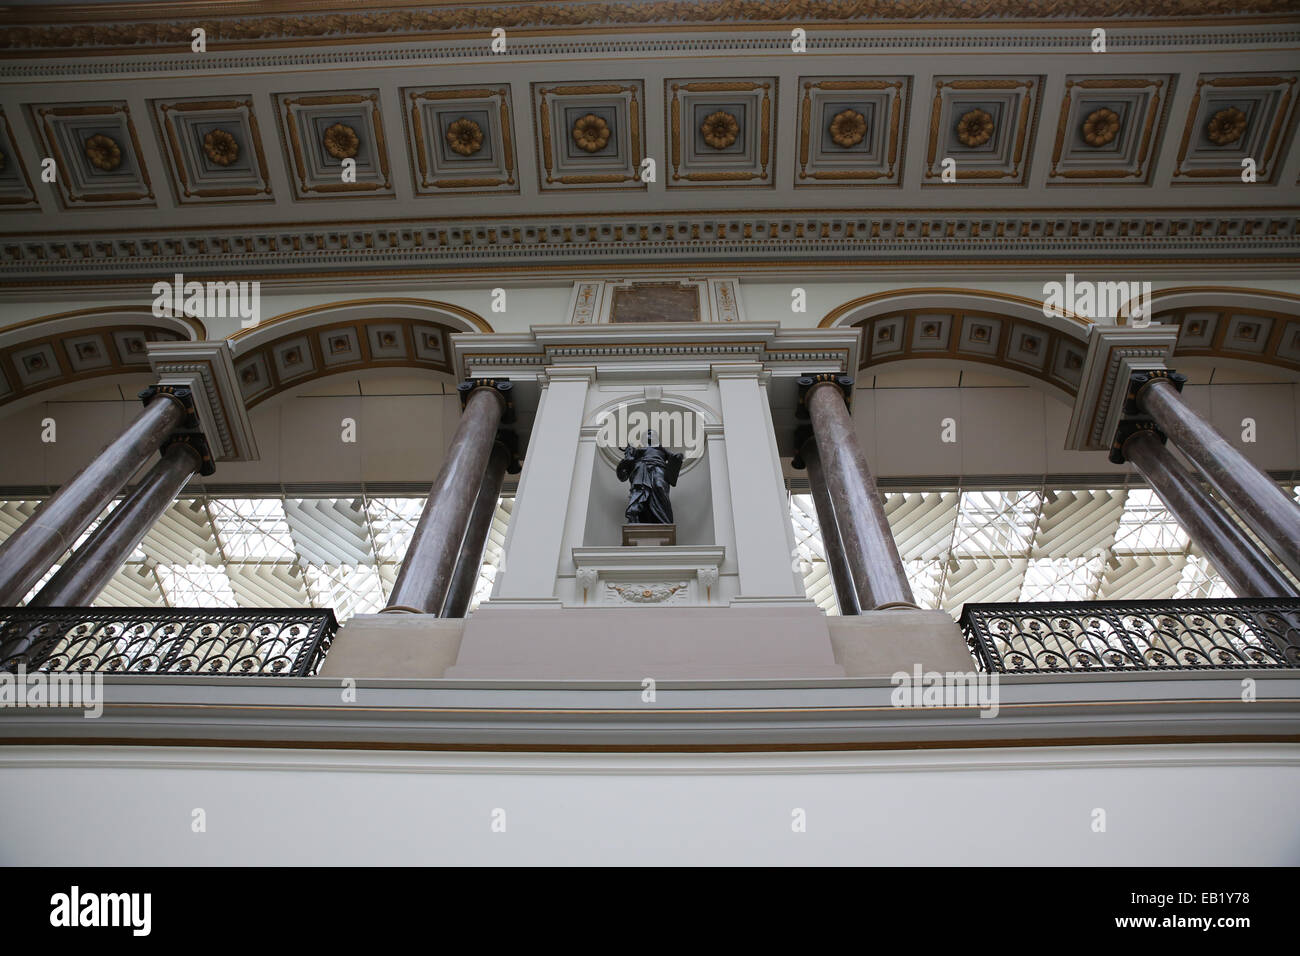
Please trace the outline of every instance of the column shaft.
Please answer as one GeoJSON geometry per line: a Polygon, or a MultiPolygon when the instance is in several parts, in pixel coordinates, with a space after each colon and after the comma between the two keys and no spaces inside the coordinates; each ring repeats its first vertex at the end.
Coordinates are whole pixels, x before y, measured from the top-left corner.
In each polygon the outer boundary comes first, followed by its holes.
{"type": "Polygon", "coordinates": [[[1300,575],[1300,508],[1263,472],[1254,465],[1183,401],[1176,387],[1166,379],[1157,378],[1144,385],[1137,393],[1137,404],[1202,472],[1210,483],[1254,530],[1293,574],[1300,575]]]}
{"type": "Polygon", "coordinates": [[[854,431],[852,422],[839,385],[833,382],[817,382],[810,387],[805,397],[818,447],[828,489],[861,609],[868,610],[896,606],[917,607],[885,515],[882,501],[854,431]]]}
{"type": "Polygon", "coordinates": [[[456,561],[483,473],[487,465],[495,434],[505,408],[505,400],[495,388],[481,385],[470,392],[458,426],[447,450],[447,457],[434,482],[404,559],[402,567],[385,610],[438,614],[446,598],[456,561]]]}
{"type": "Polygon", "coordinates": [[[1248,537],[1180,465],[1153,431],[1139,431],[1125,441],[1122,450],[1125,457],[1134,464],[1184,530],[1215,567],[1233,592],[1240,597],[1277,597],[1295,594],[1295,590],[1285,577],[1262,556],[1248,537]]]}
{"type": "Polygon", "coordinates": [[[101,450],[93,460],[40,507],[37,512],[0,546],[0,606],[15,606],[126,484],[134,473],[157,451],[161,443],[185,418],[186,412],[180,401],[166,394],[156,395],[126,430],[101,450]]]}
{"type": "Polygon", "coordinates": [[[860,613],[857,593],[845,554],[843,542],[815,440],[808,440],[799,452],[806,468],[819,524],[824,549],[842,615],[856,615],[860,613]]]}
{"type": "Polygon", "coordinates": [[[471,601],[479,576],[483,556],[510,458],[510,452],[502,442],[496,441],[493,445],[487,466],[484,472],[473,507],[451,583],[441,616],[445,618],[464,618],[471,601]]]}
{"type": "Polygon", "coordinates": [[[166,449],[157,463],[127,498],[104,520],[42,589],[33,597],[27,606],[80,607],[89,606],[202,464],[200,456],[192,447],[178,442],[166,449]]]}

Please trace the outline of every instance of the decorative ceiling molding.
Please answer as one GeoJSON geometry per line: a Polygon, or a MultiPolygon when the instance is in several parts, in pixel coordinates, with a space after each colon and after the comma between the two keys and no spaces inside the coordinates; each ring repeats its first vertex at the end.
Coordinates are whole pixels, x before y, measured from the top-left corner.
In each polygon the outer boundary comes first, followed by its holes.
{"type": "Polygon", "coordinates": [[[1148,76],[1067,76],[1048,180],[1048,185],[1068,185],[1080,182],[1138,184],[1148,184],[1157,158],[1169,102],[1176,78],[1169,74],[1148,76]]]}
{"type": "Polygon", "coordinates": [[[642,80],[585,83],[534,83],[532,87],[534,135],[538,149],[538,183],[543,192],[571,189],[627,189],[646,190],[646,183],[639,177],[645,142],[644,91],[642,80]]]}
{"type": "Polygon", "coordinates": [[[1041,76],[1009,77],[998,76],[978,77],[935,77],[927,154],[921,184],[931,186],[946,186],[954,184],[945,179],[947,165],[951,162],[956,184],[989,185],[1026,185],[1040,111],[1043,80],[1041,76]]]}
{"type": "Polygon", "coordinates": [[[909,110],[910,76],[888,77],[857,77],[799,77],[799,97],[798,168],[795,173],[795,186],[900,186],[909,110]]]}
{"type": "Polygon", "coordinates": [[[266,46],[346,40],[387,42],[478,32],[486,34],[498,26],[511,30],[580,33],[610,28],[693,28],[724,23],[732,29],[770,29],[773,24],[847,25],[870,20],[878,27],[919,22],[981,27],[997,23],[1083,20],[1089,23],[1182,22],[1204,18],[1213,23],[1252,22],[1264,17],[1286,17],[1295,11],[1289,0],[1135,0],[1126,4],[1121,19],[1112,0],[1066,0],[1044,7],[1029,0],[849,0],[833,3],[818,0],[615,0],[608,2],[516,3],[485,5],[466,2],[419,8],[364,4],[322,9],[325,5],[283,4],[274,15],[232,15],[224,3],[197,9],[188,18],[158,17],[137,5],[109,4],[58,8],[57,22],[49,10],[19,8],[6,12],[7,25],[0,29],[0,49],[31,55],[54,53],[106,53],[138,48],[189,49],[193,24],[201,22],[213,47],[266,46]]]}
{"type": "Polygon", "coordinates": [[[331,273],[341,268],[368,269],[520,266],[541,273],[576,264],[637,265],[698,259],[713,261],[775,259],[813,263],[900,259],[1048,262],[1171,260],[1294,262],[1300,255],[1300,219],[1291,210],[1204,211],[1188,208],[1082,213],[1064,211],[874,211],[870,213],[768,210],[558,215],[553,217],[499,216],[438,222],[427,219],[334,224],[207,226],[150,231],[80,230],[70,233],[0,235],[0,273],[10,281],[57,282],[71,278],[154,277],[159,273],[223,274],[235,269],[251,278],[260,272],[331,273]]]}
{"type": "Polygon", "coordinates": [[[519,193],[509,86],[504,84],[498,87],[465,86],[404,88],[401,92],[416,195],[436,195],[443,192],[496,192],[519,193]]]}
{"type": "Polygon", "coordinates": [[[14,208],[39,209],[39,203],[30,176],[21,156],[6,114],[0,108],[0,205],[14,208]]]}
{"type": "Polygon", "coordinates": [[[156,199],[135,124],[128,103],[124,101],[29,104],[28,111],[38,134],[38,143],[43,155],[54,159],[58,173],[56,179],[59,197],[65,208],[92,206],[156,206],[156,199]]]}
{"type": "Polygon", "coordinates": [[[1196,81],[1195,94],[1189,107],[1173,175],[1173,183],[1195,185],[1240,181],[1245,161],[1253,163],[1258,183],[1272,183],[1285,159],[1295,122],[1299,73],[1232,74],[1202,74],[1196,81]]]}
{"type": "Polygon", "coordinates": [[[252,95],[237,97],[184,98],[152,101],[155,119],[173,180],[173,189],[179,203],[271,201],[272,189],[252,95]]]}

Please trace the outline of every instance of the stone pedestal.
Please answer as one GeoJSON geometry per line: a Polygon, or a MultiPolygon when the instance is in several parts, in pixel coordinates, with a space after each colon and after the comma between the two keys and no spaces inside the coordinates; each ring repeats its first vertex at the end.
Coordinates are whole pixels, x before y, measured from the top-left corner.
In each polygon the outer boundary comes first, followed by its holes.
{"type": "Polygon", "coordinates": [[[465,623],[464,619],[444,619],[432,614],[372,614],[354,616],[341,627],[326,657],[320,676],[332,678],[440,678],[456,659],[465,623]]]}
{"type": "Polygon", "coordinates": [[[625,524],[622,529],[622,546],[672,546],[676,544],[676,524],[625,524]]]}
{"type": "Polygon", "coordinates": [[[530,610],[482,606],[467,621],[456,664],[445,671],[448,678],[515,680],[595,680],[792,679],[844,677],[845,671],[835,660],[824,614],[815,607],[712,608],[704,607],[582,608],[554,610],[530,610]]]}
{"type": "Polygon", "coordinates": [[[827,622],[836,662],[842,666],[847,677],[887,677],[899,671],[911,672],[918,663],[923,671],[969,673],[975,670],[975,664],[958,625],[946,612],[934,610],[894,609],[846,617],[827,617],[827,622]]]}

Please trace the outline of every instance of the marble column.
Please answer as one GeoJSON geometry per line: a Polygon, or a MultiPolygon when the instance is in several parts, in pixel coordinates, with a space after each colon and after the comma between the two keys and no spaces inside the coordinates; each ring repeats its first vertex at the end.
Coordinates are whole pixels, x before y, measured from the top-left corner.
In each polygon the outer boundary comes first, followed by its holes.
{"type": "Polygon", "coordinates": [[[1275,482],[1246,458],[1183,400],[1175,384],[1166,377],[1153,377],[1137,388],[1136,406],[1151,417],[1159,428],[1205,476],[1209,482],[1256,533],[1293,574],[1300,575],[1300,509],[1275,482]]]}
{"type": "Polygon", "coordinates": [[[87,538],[43,588],[28,602],[28,606],[61,607],[84,607],[90,605],[203,463],[199,450],[182,441],[176,441],[166,447],[157,463],[131,493],[87,538]]]}
{"type": "Polygon", "coordinates": [[[829,493],[843,542],[845,554],[857,592],[859,607],[864,611],[900,607],[913,608],[917,607],[900,557],[885,515],[883,504],[857,438],[844,397],[842,379],[822,378],[808,385],[804,400],[811,420],[829,493]]]}
{"type": "Polygon", "coordinates": [[[446,600],[440,615],[445,618],[463,618],[472,599],[479,576],[484,552],[495,514],[506,472],[511,460],[511,453],[504,443],[498,439],[494,444],[478,490],[446,600]]]}
{"type": "Polygon", "coordinates": [[[146,407],[126,430],[102,449],[91,462],[39,507],[36,513],[0,546],[0,606],[15,606],[125,486],[132,476],[157,451],[163,440],[189,417],[188,389],[177,389],[173,392],[146,390],[146,407]]]}
{"type": "Polygon", "coordinates": [[[806,469],[817,516],[826,559],[832,578],[841,614],[850,616],[859,614],[858,596],[844,551],[843,541],[835,514],[815,438],[808,438],[799,450],[799,459],[806,469]]]}
{"type": "Polygon", "coordinates": [[[436,614],[440,612],[450,587],[456,562],[482,478],[490,456],[497,429],[507,408],[508,381],[482,379],[464,382],[458,387],[464,397],[464,408],[456,431],[447,449],[447,457],[434,482],[409,546],[385,611],[436,614]]]}
{"type": "Polygon", "coordinates": [[[1218,504],[1187,472],[1164,445],[1155,429],[1137,430],[1123,442],[1121,449],[1125,458],[1133,463],[1191,539],[1214,566],[1231,590],[1239,597],[1277,597],[1294,595],[1295,589],[1280,571],[1261,555],[1249,538],[1223,511],[1218,504]]]}

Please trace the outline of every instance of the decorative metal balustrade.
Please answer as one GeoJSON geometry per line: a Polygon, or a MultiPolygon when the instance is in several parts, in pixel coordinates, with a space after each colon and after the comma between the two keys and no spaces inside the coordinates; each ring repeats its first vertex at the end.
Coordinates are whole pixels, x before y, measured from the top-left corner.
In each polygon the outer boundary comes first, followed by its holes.
{"type": "Polygon", "coordinates": [[[339,625],[331,609],[316,609],[60,608],[0,608],[0,670],[15,671],[21,663],[29,671],[131,673],[254,676],[311,676],[318,672],[339,625]]]}
{"type": "Polygon", "coordinates": [[[965,604],[959,623],[980,669],[1002,673],[1300,667],[1300,599],[1198,599],[1107,602],[965,604]]]}

